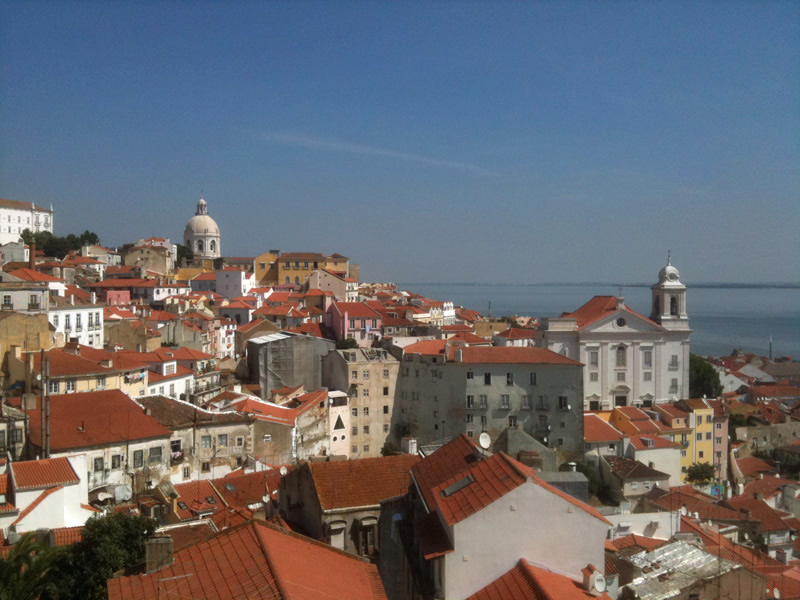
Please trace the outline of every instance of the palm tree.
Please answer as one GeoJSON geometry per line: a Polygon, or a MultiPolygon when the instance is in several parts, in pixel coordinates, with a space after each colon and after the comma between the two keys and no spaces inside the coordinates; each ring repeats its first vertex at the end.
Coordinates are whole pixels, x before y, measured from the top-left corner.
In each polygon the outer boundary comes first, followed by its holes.
{"type": "Polygon", "coordinates": [[[13,545],[5,558],[0,557],[0,600],[36,600],[48,584],[50,568],[62,549],[52,548],[36,540],[36,534],[32,532],[24,535],[17,543],[13,545]]]}

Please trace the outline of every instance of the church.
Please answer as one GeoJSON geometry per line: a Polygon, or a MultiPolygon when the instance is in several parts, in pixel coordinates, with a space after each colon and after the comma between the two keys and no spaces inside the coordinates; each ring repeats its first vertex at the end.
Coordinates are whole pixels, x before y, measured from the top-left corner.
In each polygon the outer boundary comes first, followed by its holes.
{"type": "Polygon", "coordinates": [[[221,257],[220,244],[220,231],[216,222],[208,213],[207,202],[201,197],[197,204],[196,214],[187,222],[184,234],[184,244],[193,251],[195,259],[199,262],[205,259],[215,259],[221,257]]]}
{"type": "Polygon", "coordinates": [[[583,363],[583,386],[584,410],[609,410],[616,406],[648,407],[655,404],[689,397],[689,382],[690,331],[686,307],[686,286],[680,282],[679,273],[668,258],[667,265],[659,272],[658,282],[651,287],[652,304],[649,318],[637,313],[625,304],[624,298],[613,296],[596,296],[575,311],[544,320],[537,335],[537,345],[546,348],[583,363]]]}

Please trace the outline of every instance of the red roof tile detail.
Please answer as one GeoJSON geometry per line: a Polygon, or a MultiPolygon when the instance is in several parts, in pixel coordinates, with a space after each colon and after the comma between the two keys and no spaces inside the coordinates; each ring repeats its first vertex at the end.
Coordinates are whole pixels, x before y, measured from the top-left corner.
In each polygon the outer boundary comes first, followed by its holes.
{"type": "Polygon", "coordinates": [[[584,414],[584,438],[587,443],[612,442],[619,441],[624,437],[622,433],[595,414],[584,414]]]}
{"type": "Polygon", "coordinates": [[[191,520],[197,518],[200,513],[207,513],[212,514],[217,511],[225,508],[224,502],[212,484],[209,480],[198,480],[175,485],[175,489],[178,494],[176,512],[181,521],[191,520]],[[185,509],[181,504],[186,505],[185,509]]]}
{"type": "Polygon", "coordinates": [[[515,567],[491,583],[468,598],[468,600],[519,600],[523,599],[540,600],[609,600],[608,594],[593,595],[583,589],[581,584],[569,578],[532,565],[522,558],[515,567]]]}
{"type": "MultiPolygon", "coordinates": [[[[50,442],[52,451],[61,451],[78,449],[118,442],[122,442],[163,437],[168,438],[171,434],[170,430],[162,426],[152,417],[145,415],[144,409],[120,390],[106,390],[102,391],[50,396],[50,411],[51,433],[50,442]]],[[[33,444],[41,448],[41,409],[26,411],[30,418],[30,437],[33,444]]]]}
{"type": "Polygon", "coordinates": [[[410,481],[410,469],[421,460],[417,455],[400,454],[401,455],[329,462],[316,462],[308,464],[322,509],[326,510],[377,505],[383,500],[406,494],[410,481]]]}
{"type": "Polygon", "coordinates": [[[206,600],[283,599],[288,600],[387,600],[376,567],[361,559],[262,521],[253,521],[245,525],[229,529],[210,540],[190,546],[176,553],[172,564],[152,574],[112,579],[108,581],[108,600],[147,600],[158,597],[164,600],[178,600],[182,598],[202,598],[206,600]]]}
{"type": "Polygon", "coordinates": [[[443,355],[448,341],[440,338],[439,340],[422,340],[408,345],[403,349],[404,354],[418,354],[428,356],[436,356],[443,355]]]}
{"type": "Polygon", "coordinates": [[[58,546],[72,545],[78,542],[82,541],[82,536],[83,526],[79,526],[75,527],[67,527],[57,528],[50,530],[54,533],[55,545],[58,546]]]}
{"type": "MultiPolygon", "coordinates": [[[[595,296],[582,306],[571,313],[562,313],[561,318],[572,318],[576,319],[577,328],[582,329],[596,322],[617,312],[617,298],[614,296],[595,296]]],[[[657,326],[654,322],[626,306],[621,309],[657,326]]]]}
{"type": "Polygon", "coordinates": [[[68,459],[65,457],[55,458],[10,463],[10,469],[16,491],[24,491],[48,488],[63,485],[79,484],[79,478],[68,459]]]}

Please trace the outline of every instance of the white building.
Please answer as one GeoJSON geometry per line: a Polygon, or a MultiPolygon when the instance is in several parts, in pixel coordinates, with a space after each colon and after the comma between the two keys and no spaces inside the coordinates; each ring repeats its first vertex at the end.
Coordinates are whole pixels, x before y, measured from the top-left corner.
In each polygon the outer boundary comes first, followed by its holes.
{"type": "Polygon", "coordinates": [[[102,348],[104,343],[104,316],[103,305],[84,300],[74,294],[68,297],[51,296],[48,314],[48,320],[55,329],[57,334],[64,343],[73,342],[86,346],[97,348],[102,348]]]}
{"type": "Polygon", "coordinates": [[[34,233],[45,231],[53,232],[53,208],[47,209],[30,202],[24,202],[4,199],[0,199],[0,244],[18,241],[22,232],[27,228],[34,233]]]}
{"type": "Polygon", "coordinates": [[[235,267],[227,267],[223,269],[216,271],[215,292],[229,299],[247,295],[251,289],[255,286],[255,279],[254,274],[235,267]]]}
{"type": "Polygon", "coordinates": [[[194,253],[195,258],[204,258],[211,259],[220,257],[220,233],[219,228],[215,220],[208,215],[208,210],[206,201],[201,197],[197,204],[196,214],[188,222],[184,234],[184,239],[185,243],[194,253]]]}
{"type": "Polygon", "coordinates": [[[623,297],[596,296],[579,309],[556,318],[545,319],[537,337],[537,344],[584,363],[584,410],[608,410],[616,406],[651,406],[655,403],[673,401],[689,396],[689,340],[691,332],[686,311],[686,287],[679,280],[678,270],[669,263],[660,271],[658,283],[652,286],[652,308],[650,319],[625,306],[623,297]]]}

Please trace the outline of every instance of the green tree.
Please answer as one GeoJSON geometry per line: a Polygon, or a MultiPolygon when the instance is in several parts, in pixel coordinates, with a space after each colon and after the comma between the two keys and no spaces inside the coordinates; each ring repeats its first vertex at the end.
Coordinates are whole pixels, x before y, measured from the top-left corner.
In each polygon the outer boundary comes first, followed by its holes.
{"type": "Polygon", "coordinates": [[[185,266],[189,264],[193,261],[194,257],[194,253],[191,247],[187,245],[177,244],[177,260],[179,266],[185,266]]]}
{"type": "Polygon", "coordinates": [[[79,239],[81,246],[92,245],[100,245],[100,238],[96,233],[86,230],[79,236],[79,239]]]}
{"type": "Polygon", "coordinates": [[[12,546],[6,558],[0,557],[0,600],[36,600],[53,581],[53,565],[63,552],[62,548],[51,548],[36,541],[36,533],[28,533],[12,546]]]}
{"type": "Polygon", "coordinates": [[[335,347],[337,349],[355,349],[359,347],[357,342],[353,337],[348,337],[343,339],[337,340],[335,347]]]}
{"type": "Polygon", "coordinates": [[[704,396],[708,398],[717,398],[722,392],[722,386],[719,380],[719,376],[717,372],[710,363],[700,356],[694,354],[690,354],[689,377],[689,393],[691,398],[699,398],[704,396]]]}
{"type": "Polygon", "coordinates": [[[745,416],[741,414],[732,414],[729,416],[728,427],[728,431],[730,440],[734,442],[737,441],[737,437],[736,430],[737,427],[743,427],[747,425],[747,420],[745,416]]]}
{"type": "Polygon", "coordinates": [[[156,522],[145,516],[132,516],[122,513],[113,513],[108,515],[92,517],[84,527],[81,541],[73,546],[64,554],[53,568],[54,578],[59,584],[47,586],[40,600],[104,600],[107,595],[107,580],[119,572],[130,574],[143,571],[145,559],[145,541],[155,533],[156,522]]]}
{"type": "Polygon", "coordinates": [[[399,449],[391,441],[387,441],[384,445],[381,450],[381,456],[393,456],[400,453],[399,449]]]}
{"type": "Polygon", "coordinates": [[[688,483],[706,483],[713,480],[716,474],[714,466],[706,462],[704,463],[696,463],[690,466],[687,470],[687,476],[686,478],[688,483]]]}

